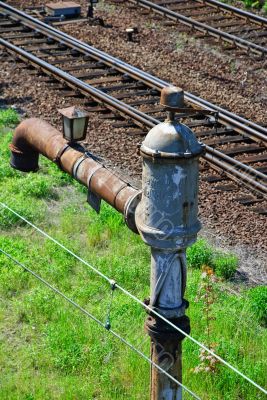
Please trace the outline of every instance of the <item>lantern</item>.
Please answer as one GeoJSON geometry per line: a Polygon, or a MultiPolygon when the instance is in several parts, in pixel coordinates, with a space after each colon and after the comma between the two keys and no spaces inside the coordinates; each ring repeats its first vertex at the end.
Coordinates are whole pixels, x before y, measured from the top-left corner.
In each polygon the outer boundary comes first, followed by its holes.
{"type": "Polygon", "coordinates": [[[63,137],[69,142],[74,142],[84,140],[86,136],[87,129],[89,117],[89,114],[80,109],[76,107],[72,106],[67,108],[58,110],[62,116],[63,128],[63,137]]]}

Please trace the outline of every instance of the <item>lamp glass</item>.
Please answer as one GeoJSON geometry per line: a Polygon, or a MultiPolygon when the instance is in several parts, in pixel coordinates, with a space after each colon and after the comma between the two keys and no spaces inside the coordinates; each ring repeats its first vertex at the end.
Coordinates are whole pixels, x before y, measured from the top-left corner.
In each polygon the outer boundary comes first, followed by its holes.
{"type": "Polygon", "coordinates": [[[73,139],[76,140],[82,139],[84,135],[85,124],[86,118],[78,118],[73,121],[73,139]]]}
{"type": "Polygon", "coordinates": [[[63,117],[64,129],[64,135],[65,139],[70,141],[72,139],[71,124],[71,120],[69,118],[65,117],[63,117]]]}

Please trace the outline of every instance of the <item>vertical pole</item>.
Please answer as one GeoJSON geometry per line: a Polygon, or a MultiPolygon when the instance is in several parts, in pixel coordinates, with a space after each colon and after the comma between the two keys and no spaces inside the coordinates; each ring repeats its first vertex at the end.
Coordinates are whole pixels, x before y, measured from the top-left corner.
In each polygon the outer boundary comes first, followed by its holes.
{"type": "MultiPolygon", "coordinates": [[[[151,283],[150,306],[183,331],[189,334],[190,330],[189,318],[184,315],[185,309],[188,303],[183,298],[186,283],[185,268],[185,256],[183,251],[177,252],[178,251],[171,252],[164,249],[156,249],[152,248],[151,273],[151,283]]],[[[151,358],[154,363],[159,366],[179,382],[182,383],[182,342],[184,335],[180,333],[151,312],[146,322],[146,329],[151,339],[151,358]]],[[[150,400],[182,400],[182,388],[167,376],[152,365],[151,370],[151,391],[150,400]]]]}
{"type": "Polygon", "coordinates": [[[87,18],[93,18],[94,14],[93,9],[93,4],[92,0],[90,0],[90,5],[88,7],[87,18]]]}
{"type": "MultiPolygon", "coordinates": [[[[180,382],[182,381],[182,357],[181,342],[179,341],[174,342],[169,340],[161,341],[160,345],[156,341],[151,340],[151,358],[154,363],[160,366],[165,363],[163,357],[165,356],[167,360],[166,363],[171,360],[172,364],[169,366],[168,373],[180,382]],[[173,361],[171,359],[170,355],[172,355],[173,361]]],[[[182,391],[181,387],[177,387],[177,384],[169,379],[166,375],[160,372],[156,367],[152,367],[151,374],[151,400],[182,400],[182,391]]]]}

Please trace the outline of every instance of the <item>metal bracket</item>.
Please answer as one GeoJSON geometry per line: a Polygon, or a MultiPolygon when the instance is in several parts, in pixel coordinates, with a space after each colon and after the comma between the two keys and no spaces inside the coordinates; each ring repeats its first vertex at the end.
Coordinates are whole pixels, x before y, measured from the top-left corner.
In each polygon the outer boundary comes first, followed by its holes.
{"type": "Polygon", "coordinates": [[[88,189],[87,201],[90,206],[99,214],[100,213],[101,203],[101,199],[100,197],[89,190],[88,189]]]}

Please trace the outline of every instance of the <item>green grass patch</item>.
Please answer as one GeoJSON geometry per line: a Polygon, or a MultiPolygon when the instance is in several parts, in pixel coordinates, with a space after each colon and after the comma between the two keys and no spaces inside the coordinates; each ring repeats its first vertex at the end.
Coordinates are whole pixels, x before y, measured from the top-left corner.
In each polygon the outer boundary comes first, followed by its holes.
{"type": "Polygon", "coordinates": [[[12,126],[18,123],[19,122],[19,118],[18,113],[14,110],[10,108],[5,110],[0,110],[0,126],[12,126]]]}
{"type": "Polygon", "coordinates": [[[237,269],[238,265],[238,258],[234,255],[233,254],[217,253],[213,260],[212,265],[215,271],[216,275],[217,275],[226,279],[229,279],[233,277],[237,269]]]}
{"type": "Polygon", "coordinates": [[[204,266],[207,266],[211,268],[215,271],[216,275],[225,279],[229,279],[233,277],[237,269],[238,265],[238,258],[233,254],[225,252],[220,251],[211,247],[206,240],[202,239],[198,239],[197,242],[187,249],[187,260],[188,266],[193,268],[200,269],[204,266]]]}
{"type": "MultiPolygon", "coordinates": [[[[104,329],[76,310],[62,299],[4,256],[0,254],[0,399],[11,400],[49,400],[53,399],[72,400],[96,399],[101,400],[149,400],[149,365],[104,329]]],[[[7,147],[12,135],[0,129],[0,179],[1,189],[0,200],[9,205],[43,229],[141,299],[149,297],[150,273],[150,250],[143,243],[140,237],[129,231],[120,215],[104,203],[99,216],[89,208],[83,188],[49,162],[41,158],[39,172],[27,174],[12,170],[9,165],[9,151],[7,147]]],[[[7,211],[0,208],[0,247],[40,275],[95,316],[105,325],[112,297],[109,284],[83,264],[55,244],[15,218],[7,211]]],[[[264,296],[246,288],[240,289],[240,295],[229,294],[224,288],[231,288],[230,283],[214,283],[215,299],[212,305],[212,314],[217,317],[211,321],[211,340],[217,343],[218,352],[238,368],[262,385],[266,385],[266,370],[263,363],[266,358],[266,330],[258,317],[263,307],[264,296]]],[[[183,346],[184,362],[184,382],[202,398],[238,400],[265,399],[262,394],[220,364],[215,374],[191,372],[199,364],[199,348],[186,339],[183,346]]],[[[201,265],[208,264],[216,265],[215,271],[224,270],[224,263],[217,260],[221,257],[230,264],[234,261],[225,255],[219,256],[205,241],[201,240],[188,250],[189,271],[186,298],[190,301],[189,314],[191,319],[192,335],[207,344],[206,320],[203,316],[203,300],[196,300],[201,282],[201,265]]],[[[141,307],[119,291],[115,289],[110,314],[110,323],[114,330],[149,356],[149,340],[143,329],[146,314],[141,307]]]]}
{"type": "Polygon", "coordinates": [[[213,252],[212,249],[207,242],[203,239],[200,239],[190,247],[187,250],[187,262],[189,267],[200,269],[203,265],[211,265],[212,261],[213,252]]]}
{"type": "Polygon", "coordinates": [[[254,312],[259,322],[265,327],[267,327],[267,287],[265,286],[258,286],[260,287],[251,288],[248,292],[248,296],[250,300],[251,311],[254,312]]]}
{"type": "MultiPolygon", "coordinates": [[[[242,0],[243,4],[244,2],[245,7],[249,9],[252,8],[260,10],[263,9],[267,14],[267,1],[265,0],[242,0]]],[[[235,6],[236,6],[235,2],[232,0],[222,0],[223,3],[229,4],[235,6]]]]}

